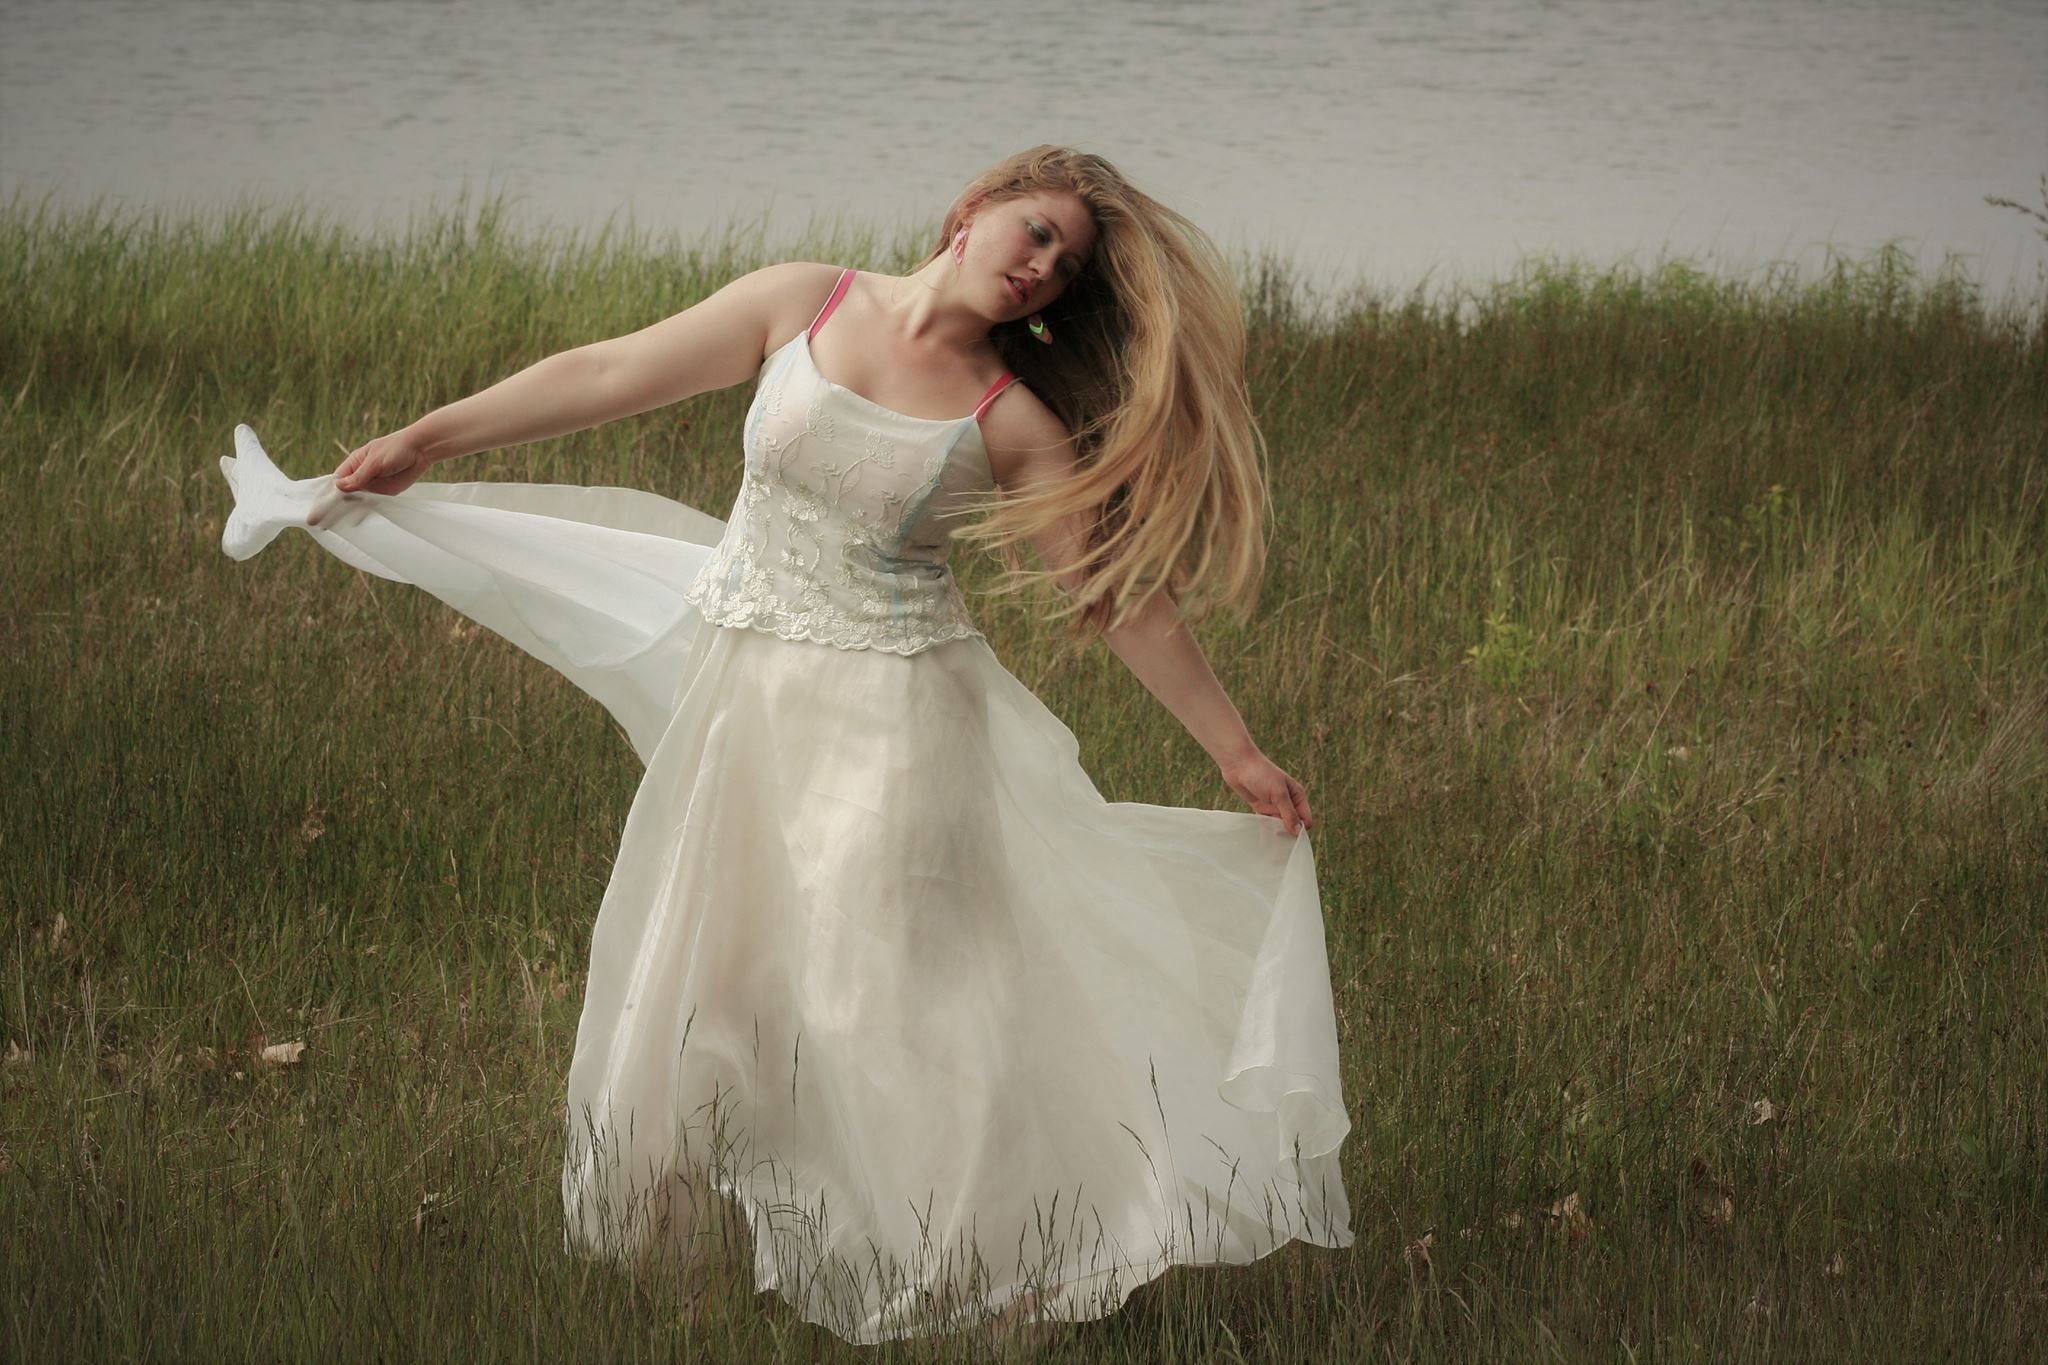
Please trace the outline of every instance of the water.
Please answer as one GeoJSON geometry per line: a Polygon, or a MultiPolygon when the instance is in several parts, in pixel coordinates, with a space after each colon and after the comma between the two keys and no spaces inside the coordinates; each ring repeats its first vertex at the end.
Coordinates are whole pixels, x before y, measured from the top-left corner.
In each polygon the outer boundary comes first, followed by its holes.
{"type": "Polygon", "coordinates": [[[1891,0],[1648,0],[1217,3],[1213,0],[1044,0],[1028,6],[839,0],[613,0],[600,7],[527,0],[0,0],[0,192],[171,208],[290,198],[361,225],[391,225],[462,190],[506,192],[530,222],[591,228],[611,218],[691,234],[756,220],[778,235],[836,215],[887,227],[932,224],[963,181],[1002,153],[1043,140],[1096,149],[1235,248],[1275,248],[1324,276],[1392,286],[1497,275],[1527,252],[1610,261],[1687,254],[1729,271],[1900,241],[1927,267],[1954,253],[1995,292],[2048,289],[2048,245],[2022,215],[1983,203],[1990,192],[2038,204],[2037,176],[2048,169],[2048,4],[2031,0],[1907,4],[1891,0]]]}

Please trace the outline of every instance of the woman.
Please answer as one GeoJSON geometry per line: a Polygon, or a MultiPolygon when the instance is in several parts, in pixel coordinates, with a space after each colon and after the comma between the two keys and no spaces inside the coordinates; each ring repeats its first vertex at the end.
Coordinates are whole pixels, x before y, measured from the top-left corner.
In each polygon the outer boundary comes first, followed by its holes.
{"type": "Polygon", "coordinates": [[[1207,238],[1094,157],[1041,146],[992,167],[959,196],[930,258],[900,279],[799,262],[759,270],[648,329],[562,353],[351,452],[330,478],[286,481],[242,427],[227,550],[247,558],[286,525],[300,525],[350,564],[421,585],[566,673],[611,708],[647,765],[593,933],[587,991],[571,1066],[564,1192],[569,1242],[580,1251],[645,1264],[658,1253],[700,1262],[708,1210],[730,1198],[752,1232],[754,1283],[856,1343],[959,1328],[993,1314],[1072,1320],[1103,1316],[1171,1264],[1247,1263],[1293,1238],[1339,1248],[1352,1242],[1337,1149],[1347,1130],[1305,792],[1257,748],[1180,618],[1182,608],[1247,603],[1262,567],[1260,448],[1243,387],[1243,323],[1230,275],[1207,238]],[[1203,745],[1256,815],[1104,802],[1078,764],[1075,738],[993,657],[946,563],[954,534],[1002,547],[1016,583],[1054,579],[1078,632],[1096,632],[1203,745]],[[413,482],[438,461],[593,426],[756,376],[742,487],[728,522],[630,490],[413,482]],[[1025,572],[1012,551],[1021,540],[1047,567],[1025,572]]]}

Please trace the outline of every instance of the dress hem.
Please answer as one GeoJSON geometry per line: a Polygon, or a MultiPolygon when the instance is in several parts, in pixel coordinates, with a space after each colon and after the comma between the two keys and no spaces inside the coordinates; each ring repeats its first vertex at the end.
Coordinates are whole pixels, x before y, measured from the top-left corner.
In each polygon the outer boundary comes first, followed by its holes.
{"type": "MultiPolygon", "coordinates": [[[[860,1346],[973,1332],[1028,1296],[1036,1295],[1041,1322],[1071,1325],[1105,1319],[1121,1311],[1137,1291],[1174,1268],[1215,1269],[1250,1266],[1295,1242],[1330,1250],[1345,1250],[1355,1244],[1355,1233],[1345,1224],[1319,1234],[1307,1229],[1276,1237],[1271,1245],[1245,1259],[1200,1259],[1195,1256],[1161,1255],[1106,1268],[1043,1286],[1027,1281],[1010,1287],[1011,1292],[999,1297],[992,1294],[958,1305],[945,1315],[926,1314],[905,1319],[898,1330],[879,1329],[872,1319],[847,1334],[832,1324],[807,1316],[784,1290],[779,1275],[751,1275],[755,1293],[774,1292],[801,1321],[828,1332],[851,1345],[860,1346]],[[1105,1282],[1117,1287],[1104,1292],[1105,1282]]],[[[757,1212],[728,1180],[718,1184],[720,1194],[737,1204],[746,1219],[757,1257],[761,1234],[757,1212]]]]}

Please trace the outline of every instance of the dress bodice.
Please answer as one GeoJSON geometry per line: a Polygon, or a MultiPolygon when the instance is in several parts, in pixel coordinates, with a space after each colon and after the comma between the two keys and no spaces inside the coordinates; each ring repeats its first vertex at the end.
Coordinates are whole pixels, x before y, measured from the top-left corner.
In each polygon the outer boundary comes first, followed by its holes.
{"type": "Polygon", "coordinates": [[[745,467],[741,490],[718,549],[684,594],[713,624],[761,629],[785,638],[910,654],[962,636],[978,636],[948,563],[952,530],[972,509],[973,499],[995,487],[978,420],[1011,377],[995,385],[972,414],[951,421],[917,418],[893,411],[826,379],[813,362],[808,339],[844,293],[849,271],[816,321],[765,359],[744,427],[745,467]]]}

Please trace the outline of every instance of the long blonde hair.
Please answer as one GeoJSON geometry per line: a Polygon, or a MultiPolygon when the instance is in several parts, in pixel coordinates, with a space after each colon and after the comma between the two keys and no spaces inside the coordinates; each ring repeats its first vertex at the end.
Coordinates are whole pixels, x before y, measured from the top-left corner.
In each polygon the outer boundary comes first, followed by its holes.
{"type": "Polygon", "coordinates": [[[947,213],[927,265],[947,249],[957,228],[987,204],[1043,192],[1070,192],[1090,209],[1098,234],[1091,260],[1043,314],[1054,344],[1031,339],[1022,322],[1000,324],[990,332],[1006,363],[1068,428],[1080,457],[1071,475],[1004,499],[957,535],[998,548],[1008,570],[993,590],[1004,593],[1078,568],[1084,580],[1057,612],[1079,640],[1122,623],[1154,594],[1164,590],[1190,620],[1220,606],[1240,615],[1254,604],[1264,570],[1267,503],[1264,444],[1253,417],[1245,380],[1246,334],[1237,286],[1221,253],[1195,224],[1136,189],[1103,158],[1043,144],[1003,160],[969,183],[947,213]],[[1079,563],[1026,571],[1017,552],[1021,540],[1082,513],[1091,529],[1079,563]]]}

